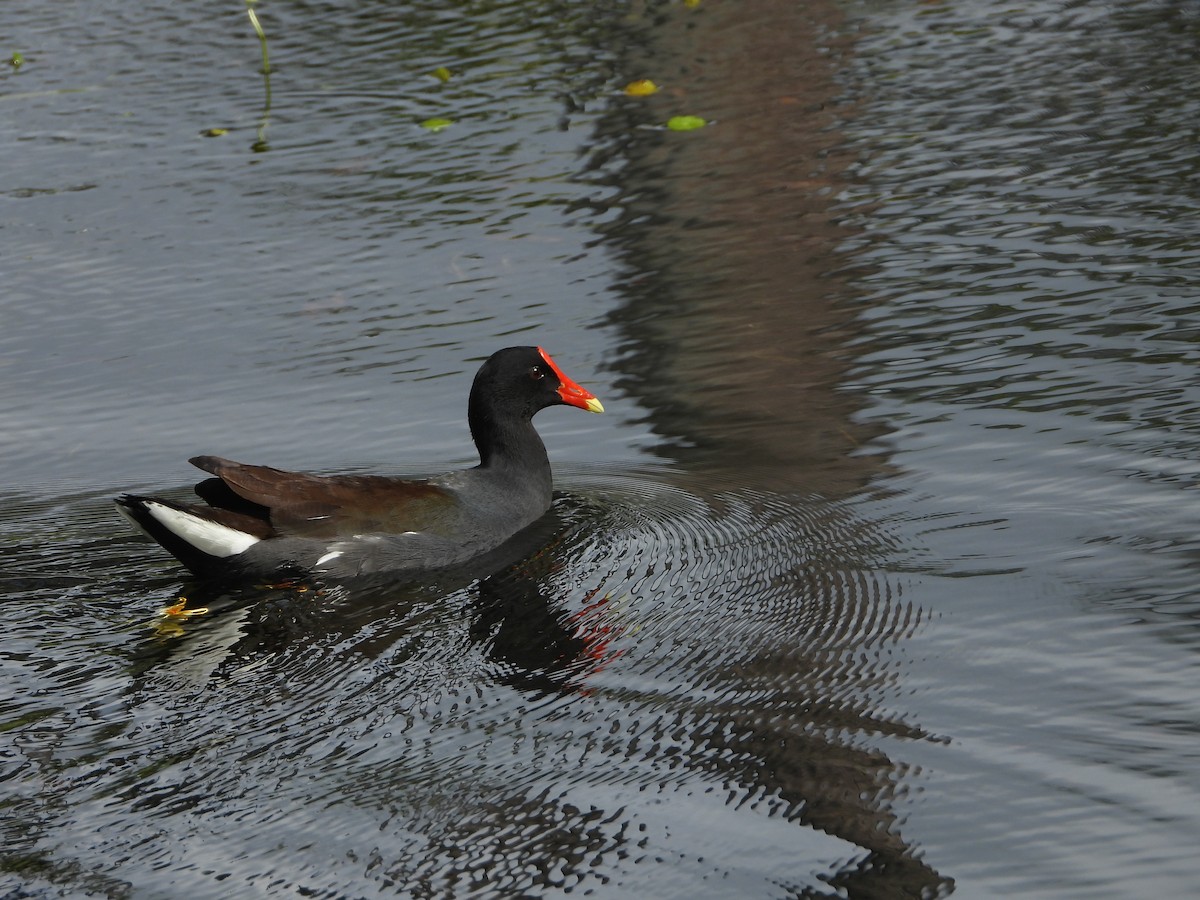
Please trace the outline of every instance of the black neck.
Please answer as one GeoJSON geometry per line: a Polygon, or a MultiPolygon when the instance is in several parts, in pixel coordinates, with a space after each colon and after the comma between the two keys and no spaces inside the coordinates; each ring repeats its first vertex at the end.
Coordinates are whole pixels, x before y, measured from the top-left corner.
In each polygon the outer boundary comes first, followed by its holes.
{"type": "Polygon", "coordinates": [[[475,402],[473,397],[468,412],[470,430],[480,456],[480,467],[484,469],[519,469],[536,473],[549,472],[549,462],[545,446],[529,418],[521,416],[511,417],[496,416],[495,411],[475,402]]]}

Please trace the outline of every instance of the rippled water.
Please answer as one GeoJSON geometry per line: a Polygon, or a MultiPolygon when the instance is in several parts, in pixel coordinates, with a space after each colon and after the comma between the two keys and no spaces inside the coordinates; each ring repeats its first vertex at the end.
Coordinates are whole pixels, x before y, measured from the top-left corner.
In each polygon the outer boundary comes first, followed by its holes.
{"type": "MultiPolygon", "coordinates": [[[[4,224],[11,279],[0,348],[11,377],[0,444],[12,478],[33,479],[80,472],[121,482],[164,468],[206,440],[236,454],[284,453],[283,465],[328,465],[331,455],[364,465],[443,456],[475,370],[497,345],[534,341],[554,350],[563,366],[602,387],[603,334],[592,329],[607,293],[603,261],[584,252],[585,233],[570,232],[571,205],[590,191],[573,180],[588,123],[564,115],[564,95],[594,96],[605,76],[603,58],[587,70],[574,65],[588,32],[576,14],[513,18],[505,5],[453,12],[437,2],[412,6],[402,15],[383,5],[334,13],[322,5],[278,4],[263,10],[274,67],[265,152],[257,152],[264,100],[260,51],[241,7],[214,18],[207,3],[182,3],[148,14],[121,4],[78,4],[66,18],[48,10],[26,13],[24,67],[6,74],[4,224]],[[457,123],[435,135],[418,124],[436,115],[457,123]],[[446,85],[429,74],[439,65],[457,73],[446,85]],[[215,126],[229,130],[222,138],[200,136],[215,126]],[[426,379],[456,378],[444,388],[426,379]]],[[[589,436],[619,457],[629,443],[606,428],[589,436]]]]}
{"type": "Polygon", "coordinates": [[[12,31],[27,61],[0,76],[0,226],[7,282],[0,303],[0,447],[6,474],[0,525],[0,835],[0,893],[16,896],[651,896],[656,897],[1189,896],[1197,879],[1200,708],[1194,523],[1197,387],[1196,10],[1188,3],[848,4],[707,1],[699,5],[259,4],[275,67],[267,117],[256,43],[240,9],[185,3],[154,11],[107,3],[22,10],[12,31]],[[472,370],[495,346],[529,340],[544,345],[611,410],[601,418],[555,409],[539,415],[560,488],[552,513],[499,558],[421,582],[220,589],[189,583],[165,555],[128,532],[107,501],[119,489],[184,494],[193,452],[329,470],[417,470],[471,462],[462,410],[472,370]],[[717,124],[687,135],[658,128],[672,114],[701,114],[717,124]],[[660,95],[633,101],[619,87],[642,76],[662,83],[660,95]],[[209,613],[185,620],[157,614],[181,595],[209,613]],[[433,134],[418,123],[436,115],[455,123],[433,134]]]}
{"type": "Polygon", "coordinates": [[[1187,895],[1198,875],[1185,846],[1196,837],[1197,631],[1195,512],[1197,383],[1195,220],[1200,212],[1195,135],[1196,11],[1191,5],[1142,3],[1052,6],[895,9],[873,24],[855,87],[872,113],[847,122],[847,135],[865,150],[849,171],[855,258],[863,268],[863,368],[856,385],[874,398],[869,416],[892,425],[890,461],[906,473],[892,483],[929,522],[921,536],[930,564],[950,574],[978,575],[926,599],[944,614],[921,721],[979,718],[928,761],[929,778],[944,785],[926,847],[960,877],[1006,893],[1086,896],[1187,895]]]}
{"type": "Polygon", "coordinates": [[[127,572],[134,541],[95,539],[88,585],[13,585],[10,639],[27,650],[5,666],[27,695],[13,749],[22,761],[7,844],[31,855],[9,857],[55,882],[123,894],[126,883],[214,896],[245,889],[341,895],[388,888],[417,895],[538,891],[566,887],[670,894],[689,885],[716,895],[809,884],[864,852],[891,877],[924,884],[932,876],[891,833],[895,766],[878,746],[858,745],[852,735],[886,735],[899,742],[933,739],[902,714],[902,643],[923,618],[872,566],[874,555],[851,511],[815,501],[802,513],[776,499],[728,490],[704,499],[646,476],[577,475],[541,535],[555,537],[525,561],[479,580],[404,588],[389,584],[315,593],[255,591],[249,598],[189,593],[192,605],[226,606],[220,614],[154,629],[147,614],[168,586],[127,572]],[[796,569],[787,562],[796,551],[819,559],[832,543],[857,549],[857,558],[796,569]],[[53,591],[57,615],[49,621],[42,603],[53,591]]]}

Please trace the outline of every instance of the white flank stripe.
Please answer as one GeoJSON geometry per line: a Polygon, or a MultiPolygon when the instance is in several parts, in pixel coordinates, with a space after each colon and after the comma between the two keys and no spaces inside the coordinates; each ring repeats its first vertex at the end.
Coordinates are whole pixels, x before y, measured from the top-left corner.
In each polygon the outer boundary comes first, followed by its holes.
{"type": "Polygon", "coordinates": [[[322,556],[316,561],[315,565],[320,566],[337,558],[343,555],[341,551],[331,551],[322,556]]]}
{"type": "Polygon", "coordinates": [[[152,516],[171,532],[197,549],[211,556],[226,557],[240,554],[261,539],[252,535],[152,501],[147,501],[145,505],[152,516]]]}

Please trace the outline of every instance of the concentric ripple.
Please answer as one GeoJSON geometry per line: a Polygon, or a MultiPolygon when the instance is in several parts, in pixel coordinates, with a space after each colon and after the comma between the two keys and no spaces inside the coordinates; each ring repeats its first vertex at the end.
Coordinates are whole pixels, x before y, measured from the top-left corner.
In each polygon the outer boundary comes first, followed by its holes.
{"type": "Polygon", "coordinates": [[[177,597],[170,582],[115,596],[133,540],[92,551],[97,574],[86,594],[114,594],[89,622],[43,643],[37,634],[55,629],[49,590],[35,586],[13,599],[26,624],[4,655],[46,686],[6,703],[10,778],[24,786],[5,840],[59,885],[131,885],[170,892],[183,882],[198,896],[218,896],[234,883],[253,890],[303,890],[322,897],[394,889],[416,896],[488,895],[575,886],[642,889],[737,884],[752,890],[796,882],[791,852],[764,860],[751,852],[761,841],[802,851],[815,869],[799,881],[816,883],[846,866],[885,869],[930,887],[944,880],[913,857],[899,834],[892,796],[905,771],[878,746],[877,735],[921,741],[923,730],[890,710],[902,678],[904,642],[922,620],[875,558],[874,527],[846,506],[732,490],[673,473],[651,471],[612,476],[577,471],[517,561],[414,585],[372,583],[217,595],[184,588],[190,603],[213,611],[152,629],[155,611],[177,597]],[[697,853],[718,834],[740,835],[749,856],[697,853]]]}

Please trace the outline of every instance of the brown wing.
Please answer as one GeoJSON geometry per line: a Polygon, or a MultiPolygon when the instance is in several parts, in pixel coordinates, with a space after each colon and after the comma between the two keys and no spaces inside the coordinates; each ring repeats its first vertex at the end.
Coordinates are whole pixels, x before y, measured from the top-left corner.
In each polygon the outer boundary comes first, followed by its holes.
{"type": "Polygon", "coordinates": [[[442,487],[426,482],[374,476],[320,476],[243,464],[210,455],[191,458],[190,463],[216,476],[242,503],[235,503],[207,481],[197,486],[197,493],[213,505],[266,519],[279,533],[322,538],[354,533],[421,531],[445,533],[456,514],[457,498],[442,487]]]}

